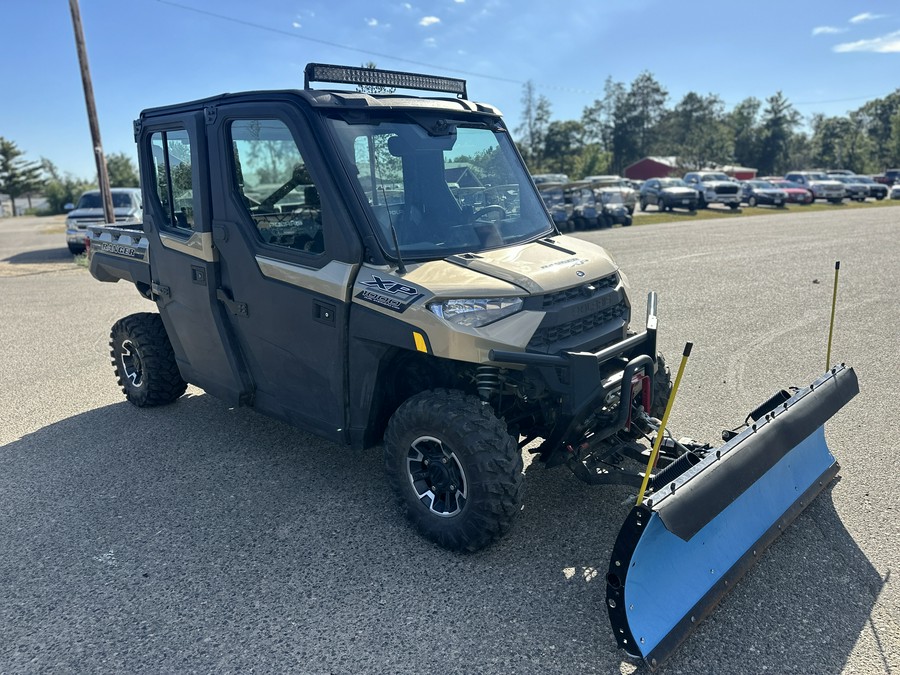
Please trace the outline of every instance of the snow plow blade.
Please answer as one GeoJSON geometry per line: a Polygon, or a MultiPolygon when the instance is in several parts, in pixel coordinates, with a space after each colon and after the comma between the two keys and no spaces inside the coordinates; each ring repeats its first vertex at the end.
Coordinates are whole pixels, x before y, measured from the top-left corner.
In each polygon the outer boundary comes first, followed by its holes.
{"type": "Polygon", "coordinates": [[[607,577],[607,608],[616,643],[632,657],[643,659],[652,670],[662,663],[716,605],[787,526],[835,476],[839,467],[826,445],[823,424],[859,392],[855,371],[841,364],[792,396],[786,392],[773,398],[750,415],[756,422],[673,480],[668,481],[632,509],[616,540],[607,577]]]}

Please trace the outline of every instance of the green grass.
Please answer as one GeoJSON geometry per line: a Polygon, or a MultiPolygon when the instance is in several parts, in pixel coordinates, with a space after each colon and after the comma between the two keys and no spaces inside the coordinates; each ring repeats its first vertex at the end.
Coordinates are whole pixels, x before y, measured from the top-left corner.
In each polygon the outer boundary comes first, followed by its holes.
{"type": "Polygon", "coordinates": [[[881,201],[851,202],[844,202],[840,204],[833,204],[825,202],[818,202],[808,205],[791,205],[784,208],[768,207],[750,207],[745,205],[734,212],[725,207],[716,206],[705,209],[699,209],[694,213],[683,211],[674,211],[660,212],[653,210],[642,213],[636,210],[634,220],[634,225],[674,222],[697,219],[704,219],[737,218],[764,215],[774,215],[790,213],[802,213],[822,211],[849,210],[900,206],[900,201],[886,199],[881,201]]]}

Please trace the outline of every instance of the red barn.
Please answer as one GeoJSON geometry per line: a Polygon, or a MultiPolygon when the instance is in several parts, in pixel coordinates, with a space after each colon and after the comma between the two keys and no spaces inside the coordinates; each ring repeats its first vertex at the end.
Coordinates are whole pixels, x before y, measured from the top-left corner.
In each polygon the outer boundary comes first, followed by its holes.
{"type": "MultiPolygon", "coordinates": [[[[684,165],[679,162],[676,156],[648,156],[626,167],[623,173],[625,178],[640,180],[672,176],[681,177],[684,165]]],[[[739,180],[755,180],[758,170],[754,168],[726,165],[728,166],[710,166],[703,169],[721,171],[739,180]]]]}
{"type": "Polygon", "coordinates": [[[626,167],[623,172],[625,178],[639,180],[646,180],[652,178],[667,177],[674,173],[679,172],[677,158],[673,156],[667,157],[654,157],[646,157],[626,167]]]}

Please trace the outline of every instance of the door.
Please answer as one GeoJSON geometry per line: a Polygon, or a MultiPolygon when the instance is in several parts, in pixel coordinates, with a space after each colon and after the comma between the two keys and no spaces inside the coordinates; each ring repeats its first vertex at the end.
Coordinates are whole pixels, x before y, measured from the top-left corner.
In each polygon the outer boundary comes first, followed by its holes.
{"type": "Polygon", "coordinates": [[[140,132],[141,178],[147,196],[143,216],[144,230],[151,243],[151,274],[153,294],[173,348],[180,371],[184,379],[233,405],[245,400],[249,393],[249,382],[240,360],[238,349],[216,296],[218,283],[217,256],[213,247],[210,214],[204,197],[209,189],[203,116],[200,112],[143,119],[140,132]]]}
{"type": "Polygon", "coordinates": [[[221,272],[220,302],[239,342],[253,382],[253,405],[261,410],[335,440],[346,439],[346,330],[350,288],[358,266],[359,254],[347,237],[352,230],[302,113],[285,102],[221,105],[206,115],[213,120],[210,135],[210,165],[213,169],[213,231],[221,272]]]}

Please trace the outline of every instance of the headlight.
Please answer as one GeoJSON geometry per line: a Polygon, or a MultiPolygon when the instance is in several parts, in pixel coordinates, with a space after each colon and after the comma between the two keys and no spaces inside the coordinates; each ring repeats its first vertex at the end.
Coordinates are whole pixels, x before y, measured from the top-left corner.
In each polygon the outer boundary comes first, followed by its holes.
{"type": "Polygon", "coordinates": [[[508,297],[500,298],[451,299],[439,302],[431,303],[428,307],[434,314],[457,325],[467,327],[481,327],[513,314],[521,310],[524,301],[520,298],[508,297]]]}

